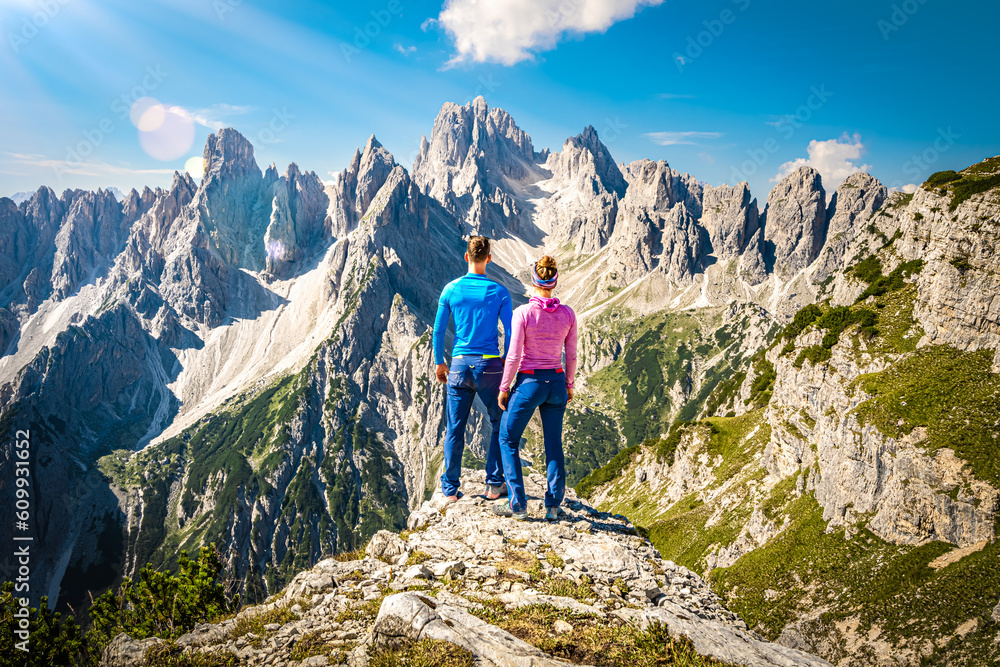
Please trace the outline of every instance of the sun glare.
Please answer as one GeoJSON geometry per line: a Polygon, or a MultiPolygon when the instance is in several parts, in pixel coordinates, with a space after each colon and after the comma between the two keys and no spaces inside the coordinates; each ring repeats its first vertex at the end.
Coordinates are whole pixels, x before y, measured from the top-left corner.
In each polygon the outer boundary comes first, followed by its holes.
{"type": "Polygon", "coordinates": [[[184,170],[194,178],[199,179],[203,178],[204,174],[205,162],[204,158],[200,156],[194,156],[186,160],[184,170]]]}

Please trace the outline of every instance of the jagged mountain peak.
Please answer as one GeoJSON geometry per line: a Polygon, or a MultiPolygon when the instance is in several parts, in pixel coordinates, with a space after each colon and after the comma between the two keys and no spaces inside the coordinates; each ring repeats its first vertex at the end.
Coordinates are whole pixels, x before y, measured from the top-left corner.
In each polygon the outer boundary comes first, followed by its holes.
{"type": "Polygon", "coordinates": [[[488,235],[518,228],[523,210],[509,190],[512,185],[539,173],[530,137],[518,126],[507,112],[498,108],[491,109],[481,97],[463,106],[452,103],[445,103],[436,117],[429,141],[423,143],[414,164],[413,179],[422,192],[441,203],[446,210],[462,219],[474,229],[488,235]]]}
{"type": "Polygon", "coordinates": [[[222,128],[216,133],[210,134],[207,139],[203,155],[205,162],[205,175],[203,181],[207,182],[223,174],[238,177],[244,177],[254,175],[260,179],[260,170],[254,158],[254,149],[250,141],[234,128],[222,128]]]}
{"type": "Polygon", "coordinates": [[[377,139],[374,133],[369,136],[364,146],[363,153],[369,153],[375,150],[383,147],[381,143],[377,139]]]}
{"type": "Polygon", "coordinates": [[[567,178],[572,179],[582,170],[597,178],[605,190],[615,193],[619,198],[625,195],[627,184],[621,171],[611,156],[607,148],[601,141],[596,130],[592,125],[588,125],[581,133],[565,141],[557,163],[567,178]]]}
{"type": "Polygon", "coordinates": [[[734,186],[705,187],[701,223],[708,231],[714,253],[720,259],[737,257],[744,252],[759,227],[759,213],[756,199],[752,198],[748,183],[744,181],[734,186]]]}
{"type": "Polygon", "coordinates": [[[767,255],[772,255],[775,275],[786,281],[811,264],[818,256],[826,238],[827,224],[826,192],[823,187],[820,172],[809,166],[802,166],[786,176],[769,193],[763,217],[764,238],[770,245],[767,255]]]}

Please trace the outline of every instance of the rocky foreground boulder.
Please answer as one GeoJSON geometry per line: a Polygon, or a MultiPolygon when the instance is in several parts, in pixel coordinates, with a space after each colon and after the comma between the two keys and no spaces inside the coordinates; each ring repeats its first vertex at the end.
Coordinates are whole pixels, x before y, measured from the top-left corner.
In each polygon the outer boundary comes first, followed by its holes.
{"type": "Polygon", "coordinates": [[[398,535],[383,531],[377,533],[357,560],[327,559],[297,576],[285,589],[265,602],[217,624],[205,624],[172,642],[150,639],[139,642],[121,634],[104,652],[105,667],[152,665],[166,657],[195,652],[217,654],[247,665],[303,666],[343,664],[360,667],[386,653],[415,642],[441,642],[472,654],[476,665],[493,666],[577,664],[547,653],[520,636],[488,622],[538,608],[558,616],[550,631],[542,627],[535,637],[563,635],[572,644],[575,629],[598,626],[634,632],[657,628],[704,656],[729,664],[755,667],[792,666],[821,667],[830,663],[805,653],[764,641],[726,608],[698,575],[663,558],[624,517],[596,511],[569,491],[561,520],[552,523],[541,520],[544,476],[532,474],[525,479],[532,519],[524,523],[496,516],[482,495],[481,473],[466,470],[463,479],[464,497],[449,507],[438,492],[409,517],[409,529],[398,535]]]}

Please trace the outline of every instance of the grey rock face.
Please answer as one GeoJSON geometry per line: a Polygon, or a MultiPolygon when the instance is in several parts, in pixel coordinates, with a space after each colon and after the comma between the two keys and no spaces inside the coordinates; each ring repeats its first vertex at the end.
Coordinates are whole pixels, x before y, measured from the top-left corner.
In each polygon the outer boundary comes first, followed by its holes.
{"type": "Polygon", "coordinates": [[[699,267],[702,256],[701,229],[684,203],[676,201],[673,186],[672,171],[667,163],[646,160],[633,163],[625,170],[630,186],[621,202],[611,242],[614,272],[622,282],[629,283],[657,267],[675,281],[689,281],[699,267]]]}
{"type": "Polygon", "coordinates": [[[701,243],[700,230],[696,223],[695,218],[684,203],[679,203],[667,213],[660,239],[660,258],[658,269],[677,282],[691,280],[700,267],[700,261],[703,253],[701,243]]]}
{"type": "MultiPolygon", "coordinates": [[[[92,460],[110,438],[141,440],[153,420],[153,413],[162,402],[166,413],[170,409],[170,396],[163,386],[164,366],[170,355],[156,352],[156,345],[127,307],[119,303],[59,335],[54,345],[45,348],[10,381],[0,386],[0,406],[16,406],[20,425],[33,431],[33,455],[48,464],[35,469],[35,480],[39,490],[33,499],[36,514],[33,528],[36,539],[48,546],[36,554],[32,569],[38,593],[56,597],[63,574],[69,564],[89,578],[89,587],[110,586],[114,575],[108,576],[107,563],[113,561],[121,529],[116,501],[97,471],[84,470],[79,462],[92,460]],[[43,440],[39,429],[50,423],[59,427],[43,440]]],[[[63,598],[79,605],[83,592],[68,581],[63,584],[63,598]]],[[[0,447],[0,459],[11,465],[14,455],[12,446],[0,447]]],[[[13,487],[0,490],[0,497],[13,508],[13,487]]]]}
{"type": "Polygon", "coordinates": [[[889,190],[876,179],[867,173],[854,173],[845,180],[831,198],[828,214],[829,224],[825,244],[816,262],[813,278],[814,282],[822,282],[835,272],[862,258],[857,256],[862,248],[874,252],[882,243],[874,240],[867,228],[870,222],[886,201],[889,190]],[[867,239],[868,243],[860,243],[867,239]]]}
{"type": "Polygon", "coordinates": [[[63,298],[75,290],[94,268],[101,264],[108,265],[118,253],[128,233],[128,226],[123,224],[122,207],[110,192],[101,190],[95,193],[79,191],[70,201],[65,219],[56,235],[51,280],[53,293],[56,298],[63,298]]]}
{"type": "Polygon", "coordinates": [[[595,191],[602,189],[607,192],[616,194],[620,198],[624,196],[626,188],[626,182],[618,166],[614,161],[605,145],[600,140],[594,126],[587,126],[579,135],[566,140],[553,170],[568,180],[581,176],[598,181],[591,186],[595,191]]]}
{"type": "MultiPolygon", "coordinates": [[[[782,478],[814,465],[817,473],[809,482],[830,526],[850,527],[867,518],[867,527],[885,540],[903,544],[918,544],[938,539],[964,547],[992,537],[995,515],[1000,509],[1000,493],[985,482],[974,479],[949,449],[930,456],[917,446],[925,435],[922,428],[899,440],[881,435],[873,425],[860,423],[853,409],[869,396],[850,385],[861,374],[883,371],[887,363],[883,358],[859,364],[847,341],[834,346],[831,361],[815,366],[807,361],[798,369],[793,365],[797,353],[780,356],[773,352],[777,380],[767,414],[773,434],[762,463],[777,478],[782,478]],[[959,486],[969,489],[952,498],[948,493],[959,486]]],[[[822,332],[810,330],[798,337],[799,348],[820,343],[822,332]]]]}
{"type": "Polygon", "coordinates": [[[292,163],[284,176],[280,177],[272,186],[273,195],[270,221],[264,236],[264,243],[266,254],[266,270],[273,275],[287,277],[294,271],[297,262],[315,250],[323,239],[325,219],[329,205],[329,199],[318,176],[314,172],[301,173],[297,165],[292,163]]]}
{"type": "Polygon", "coordinates": [[[507,112],[497,108],[490,109],[481,96],[464,106],[446,103],[436,118],[429,142],[423,144],[413,166],[413,179],[422,193],[438,201],[444,208],[469,224],[475,232],[487,235],[497,235],[504,229],[518,231],[523,211],[506,188],[510,182],[522,180],[535,171],[535,156],[529,136],[519,128],[507,112]]]}
{"type": "Polygon", "coordinates": [[[620,198],[625,194],[626,184],[621,172],[592,126],[588,126],[580,135],[567,139],[561,152],[549,155],[544,167],[552,172],[551,185],[558,189],[552,196],[538,205],[533,215],[535,224],[550,229],[554,238],[569,241],[578,252],[589,253],[596,252],[606,245],[613,231],[620,198]]]}
{"type": "Polygon", "coordinates": [[[326,222],[328,234],[334,238],[340,238],[353,230],[367,211],[376,193],[381,189],[389,175],[396,166],[394,158],[372,135],[362,150],[357,150],[348,168],[339,174],[334,184],[326,188],[331,202],[326,222]]]}
{"type": "Polygon", "coordinates": [[[701,218],[703,211],[704,187],[695,177],[685,173],[681,173],[676,170],[671,170],[671,178],[673,191],[677,200],[684,203],[686,207],[692,214],[696,218],[701,218]]]}
{"type": "Polygon", "coordinates": [[[819,253],[826,236],[826,209],[825,194],[819,173],[811,167],[801,167],[781,181],[769,194],[764,215],[764,240],[773,246],[774,273],[783,280],[787,280],[813,262],[819,253]]]}
{"type": "Polygon", "coordinates": [[[197,212],[196,219],[207,237],[197,245],[218,255],[226,264],[255,271],[264,270],[266,261],[266,251],[262,241],[268,220],[270,198],[261,172],[254,158],[253,148],[249,141],[238,132],[229,128],[224,128],[216,134],[209,135],[204,152],[205,173],[193,205],[197,212]]]}
{"type": "Polygon", "coordinates": [[[900,215],[902,237],[894,244],[905,260],[923,259],[927,265],[917,278],[918,296],[914,315],[926,332],[921,344],[947,344],[966,351],[995,349],[994,371],[1000,371],[1000,280],[996,270],[1000,240],[1000,206],[990,194],[977,196],[962,204],[953,212],[949,211],[950,198],[920,189],[900,215]]]}
{"type": "Polygon", "coordinates": [[[751,236],[744,251],[739,259],[739,273],[742,278],[752,285],[758,285],[767,279],[768,274],[764,256],[764,231],[761,227],[751,236]]]}
{"type": "Polygon", "coordinates": [[[101,667],[133,667],[144,664],[146,651],[159,644],[164,643],[162,639],[153,637],[142,640],[135,640],[127,634],[120,634],[112,640],[103,653],[101,659],[101,667]]]}
{"type": "Polygon", "coordinates": [[[731,259],[742,255],[759,228],[759,214],[756,200],[752,199],[747,182],[743,182],[736,186],[705,187],[701,223],[708,231],[714,253],[718,259],[731,259]]]}

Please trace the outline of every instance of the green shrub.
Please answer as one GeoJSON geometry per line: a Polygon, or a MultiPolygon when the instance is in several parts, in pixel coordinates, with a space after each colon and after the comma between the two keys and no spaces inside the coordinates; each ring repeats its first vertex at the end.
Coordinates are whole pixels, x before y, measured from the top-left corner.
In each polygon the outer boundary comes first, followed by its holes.
{"type": "Polygon", "coordinates": [[[765,358],[764,353],[762,352],[755,357],[755,366],[756,376],[751,384],[748,404],[754,409],[766,406],[770,401],[775,383],[776,379],[776,372],[773,364],[765,358]]]}
{"type": "Polygon", "coordinates": [[[851,269],[852,273],[859,279],[866,283],[871,283],[882,276],[882,266],[881,262],[877,256],[873,254],[864,259],[851,269]]]}
{"type": "Polygon", "coordinates": [[[961,272],[965,273],[964,272],[973,268],[973,266],[968,262],[967,258],[963,257],[958,257],[960,258],[955,258],[950,261],[951,265],[961,272]]]}
{"type": "Polygon", "coordinates": [[[90,609],[92,626],[87,635],[88,650],[95,659],[107,644],[117,635],[124,632],[138,640],[154,636],[172,640],[192,630],[197,623],[208,622],[222,615],[238,605],[238,599],[231,602],[225,596],[223,586],[217,580],[223,567],[218,552],[213,545],[201,548],[198,559],[192,560],[182,551],[178,558],[178,573],[158,572],[148,565],[140,569],[138,578],[134,581],[126,577],[117,591],[109,591],[95,600],[90,609]]]}
{"type": "MultiPolygon", "coordinates": [[[[138,580],[124,579],[117,591],[109,591],[95,600],[89,610],[91,626],[85,636],[72,616],[65,617],[48,609],[47,597],[42,597],[39,608],[29,610],[30,650],[18,664],[30,667],[55,665],[66,666],[99,664],[103,650],[117,634],[126,633],[136,639],[155,637],[173,639],[192,630],[197,623],[214,621],[237,606],[238,599],[228,600],[218,579],[222,568],[218,553],[213,546],[201,548],[198,559],[192,560],[184,553],[179,554],[177,574],[156,571],[148,564],[140,570],[138,580]]],[[[16,656],[15,613],[19,610],[12,583],[0,584],[0,612],[3,621],[0,627],[0,653],[5,656],[16,656]]],[[[157,661],[150,664],[178,667],[219,667],[237,664],[225,655],[196,657],[185,656],[171,643],[157,649],[157,661]]]]}
{"type": "Polygon", "coordinates": [[[14,633],[20,626],[18,614],[23,609],[19,603],[20,593],[15,594],[13,582],[5,581],[0,586],[0,653],[3,657],[0,664],[30,667],[48,667],[52,665],[63,665],[68,667],[84,663],[86,658],[84,640],[80,629],[72,615],[64,618],[62,614],[49,609],[46,596],[42,596],[38,608],[29,608],[27,617],[29,637],[26,643],[26,653],[16,646],[26,640],[14,633]]]}
{"type": "MultiPolygon", "coordinates": [[[[880,261],[878,265],[877,274],[873,269],[875,265],[874,262],[868,264],[864,270],[864,280],[870,284],[858,298],[857,302],[865,300],[870,296],[881,296],[889,292],[899,290],[906,286],[905,278],[918,273],[922,270],[924,262],[920,259],[900,263],[888,276],[882,274],[880,261]]],[[[871,257],[864,261],[870,261],[871,257]]],[[[879,261],[875,257],[875,262],[879,261]]]]}
{"type": "Polygon", "coordinates": [[[801,368],[805,360],[809,361],[814,365],[827,361],[833,356],[830,348],[823,345],[815,345],[802,349],[794,363],[795,368],[801,368]]]}
{"type": "Polygon", "coordinates": [[[824,313],[817,304],[809,304],[798,311],[794,317],[792,322],[787,325],[782,333],[781,338],[785,340],[793,340],[824,313]]]}
{"type": "Polygon", "coordinates": [[[948,210],[953,211],[962,203],[966,201],[975,195],[983,193],[1000,186],[1000,174],[994,174],[984,178],[964,180],[957,184],[954,188],[951,202],[948,210]]]}
{"type": "Polygon", "coordinates": [[[962,176],[953,170],[946,170],[937,172],[931,175],[923,185],[927,189],[940,186],[957,181],[962,179],[962,176]]]}

